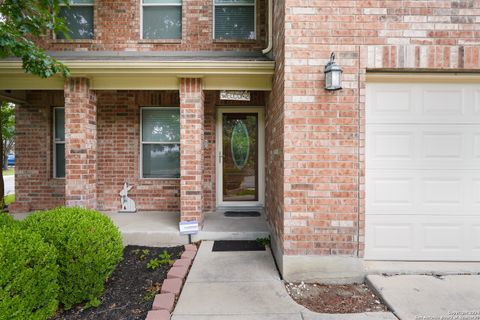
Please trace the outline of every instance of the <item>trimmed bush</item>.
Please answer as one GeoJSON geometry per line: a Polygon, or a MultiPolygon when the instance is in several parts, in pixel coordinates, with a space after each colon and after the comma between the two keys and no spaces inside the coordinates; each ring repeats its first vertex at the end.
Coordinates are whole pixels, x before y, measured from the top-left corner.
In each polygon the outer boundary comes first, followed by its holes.
{"type": "Polygon", "coordinates": [[[99,298],[104,290],[104,283],[114,270],[118,263],[122,259],[123,247],[120,233],[117,228],[108,217],[96,211],[79,208],[69,208],[62,207],[51,210],[32,214],[24,221],[24,225],[31,230],[40,234],[46,242],[55,246],[58,252],[59,277],[58,281],[60,286],[59,300],[65,309],[69,309],[75,304],[86,302],[85,307],[100,305],[99,298]]]}
{"type": "Polygon", "coordinates": [[[0,319],[16,319],[20,320],[27,319],[35,320],[46,319],[54,313],[58,306],[57,296],[59,288],[57,282],[58,273],[56,249],[43,241],[40,235],[23,230],[18,225],[12,225],[0,227],[0,319]]]}
{"type": "Polygon", "coordinates": [[[13,219],[9,214],[2,212],[0,212],[0,227],[5,226],[9,226],[17,224],[18,222],[13,219]]]}

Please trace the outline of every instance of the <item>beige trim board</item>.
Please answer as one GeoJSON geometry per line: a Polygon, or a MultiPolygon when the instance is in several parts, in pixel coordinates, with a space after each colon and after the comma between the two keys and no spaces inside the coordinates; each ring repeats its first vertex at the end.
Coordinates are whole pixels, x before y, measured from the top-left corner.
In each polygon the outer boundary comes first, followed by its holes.
{"type": "Polygon", "coordinates": [[[127,90],[131,89],[144,90],[156,90],[160,89],[165,90],[179,90],[179,82],[177,77],[171,76],[165,77],[143,76],[135,76],[123,75],[121,76],[100,76],[91,78],[91,88],[95,90],[127,90]]]}
{"type": "MultiPolygon", "coordinates": [[[[92,90],[179,90],[179,78],[186,77],[198,77],[204,79],[204,90],[251,90],[270,91],[272,87],[272,79],[274,72],[274,61],[189,61],[185,62],[179,61],[162,62],[138,61],[133,62],[125,61],[71,61],[66,63],[71,71],[71,77],[88,77],[91,81],[92,90]]],[[[0,61],[0,90],[63,90],[64,81],[60,75],[48,79],[44,79],[24,73],[20,62],[0,61]]]]}
{"type": "Polygon", "coordinates": [[[42,79],[34,76],[25,74],[19,75],[5,74],[0,71],[0,90],[23,90],[27,89],[46,90],[64,90],[64,79],[61,77],[54,77],[46,79],[42,79]]]}
{"type": "Polygon", "coordinates": [[[367,82],[396,83],[453,83],[451,82],[460,83],[480,83],[480,69],[478,73],[457,73],[451,72],[439,73],[405,72],[367,72],[366,77],[367,82]]]}

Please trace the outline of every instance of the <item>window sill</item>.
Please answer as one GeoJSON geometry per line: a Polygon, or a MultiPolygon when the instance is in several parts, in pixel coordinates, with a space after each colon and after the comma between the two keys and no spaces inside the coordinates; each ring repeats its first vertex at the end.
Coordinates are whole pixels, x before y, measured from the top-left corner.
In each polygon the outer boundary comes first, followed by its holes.
{"type": "Polygon", "coordinates": [[[137,43],[142,44],[180,44],[182,43],[182,39],[141,39],[137,41],[137,43]]]}
{"type": "Polygon", "coordinates": [[[254,44],[258,42],[258,40],[256,39],[217,39],[213,39],[213,42],[216,43],[224,43],[243,44],[254,44]]]}
{"type": "Polygon", "coordinates": [[[75,43],[76,44],[80,44],[84,43],[87,44],[91,44],[95,42],[95,40],[93,39],[53,39],[52,42],[53,43],[67,44],[71,44],[75,43]]]}

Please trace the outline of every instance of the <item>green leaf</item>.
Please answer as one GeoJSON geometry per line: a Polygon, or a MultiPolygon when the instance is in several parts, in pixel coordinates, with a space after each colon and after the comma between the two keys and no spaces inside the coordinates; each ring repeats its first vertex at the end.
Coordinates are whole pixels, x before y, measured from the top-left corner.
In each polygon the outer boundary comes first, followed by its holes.
{"type": "Polygon", "coordinates": [[[22,59],[24,71],[39,76],[43,78],[47,78],[59,73],[65,77],[69,75],[69,70],[64,64],[47,55],[43,49],[37,45],[41,37],[48,36],[53,33],[58,32],[66,33],[68,30],[62,18],[59,16],[60,4],[64,4],[68,5],[68,0],[35,0],[31,1],[23,0],[5,0],[0,2],[0,15],[3,19],[0,23],[0,58],[14,56],[22,59]]]}

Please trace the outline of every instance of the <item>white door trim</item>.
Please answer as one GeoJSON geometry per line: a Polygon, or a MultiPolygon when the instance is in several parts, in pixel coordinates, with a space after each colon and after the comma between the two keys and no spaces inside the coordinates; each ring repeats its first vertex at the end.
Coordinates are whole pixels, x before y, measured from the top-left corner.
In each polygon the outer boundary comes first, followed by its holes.
{"type": "Polygon", "coordinates": [[[265,130],[264,107],[217,107],[216,130],[216,148],[215,157],[216,179],[216,206],[263,206],[265,197],[265,130]],[[258,113],[258,197],[258,201],[226,201],[228,202],[223,201],[223,180],[222,159],[221,154],[222,150],[223,132],[222,128],[223,124],[223,113],[258,113]]]}

